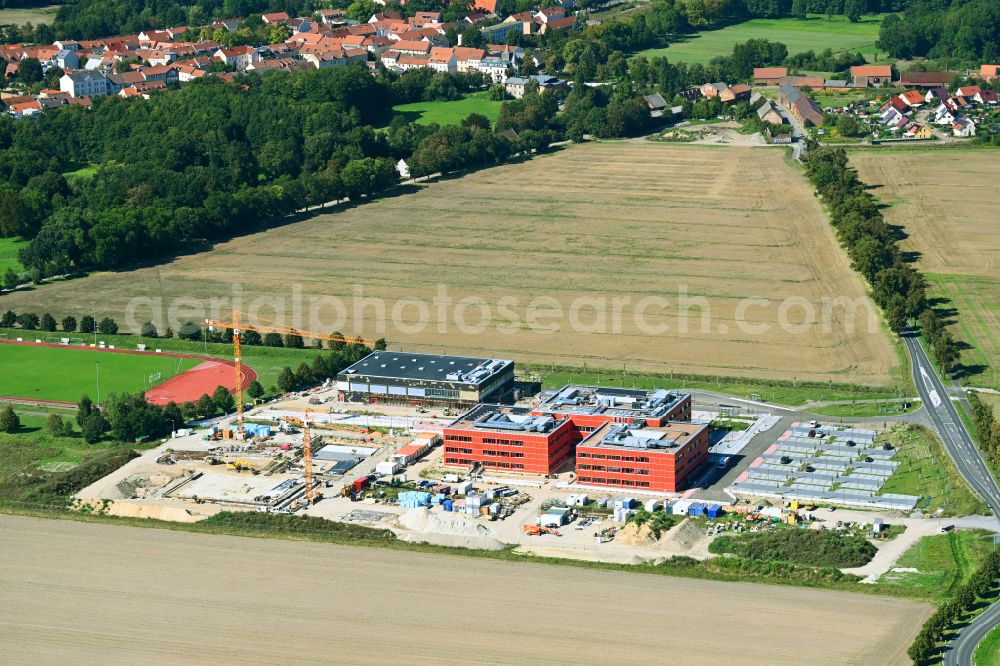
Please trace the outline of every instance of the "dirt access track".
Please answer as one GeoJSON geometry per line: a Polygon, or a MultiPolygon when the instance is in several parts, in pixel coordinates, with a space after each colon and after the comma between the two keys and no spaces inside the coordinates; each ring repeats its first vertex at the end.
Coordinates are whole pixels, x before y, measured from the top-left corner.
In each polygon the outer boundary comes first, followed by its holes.
{"type": "Polygon", "coordinates": [[[907,663],[904,650],[932,608],[926,604],[867,595],[750,584],[735,584],[559,566],[498,562],[474,558],[299,542],[231,537],[0,515],[0,587],[5,593],[0,610],[0,663],[204,663],[263,664],[305,662],[556,663],[702,664],[907,663]]]}
{"type": "MultiPolygon", "coordinates": [[[[411,194],[400,194],[223,243],[211,251],[182,257],[159,267],[91,276],[4,297],[12,309],[72,313],[84,299],[81,293],[101,293],[99,313],[119,317],[134,296],[151,302],[134,310],[135,320],[167,325],[158,318],[178,299],[197,299],[207,311],[213,298],[224,313],[236,290],[246,312],[306,330],[335,330],[372,339],[387,338],[392,349],[487,356],[594,368],[688,372],[713,375],[888,384],[899,362],[858,277],[851,269],[809,184],[779,149],[656,144],[649,142],[608,142],[568,147],[556,153],[430,184],[411,194]],[[341,314],[324,297],[343,304],[341,314]],[[824,318],[825,302],[852,306],[834,305],[824,318]],[[275,314],[274,298],[285,310],[275,314]]],[[[185,306],[191,320],[214,314],[194,312],[185,306]]]]}

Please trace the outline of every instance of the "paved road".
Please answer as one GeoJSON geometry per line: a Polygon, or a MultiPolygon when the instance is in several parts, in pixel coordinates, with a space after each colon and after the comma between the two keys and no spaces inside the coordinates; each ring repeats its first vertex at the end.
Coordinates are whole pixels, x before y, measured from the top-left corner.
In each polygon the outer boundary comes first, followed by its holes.
{"type": "Polygon", "coordinates": [[[957,665],[967,666],[973,664],[973,658],[976,648],[990,630],[1000,623],[1000,604],[996,603],[980,615],[971,623],[963,629],[952,643],[945,655],[944,662],[946,666],[957,665]]]}
{"type": "Polygon", "coordinates": [[[1000,491],[988,468],[951,401],[945,385],[939,377],[915,336],[903,336],[910,356],[914,381],[923,402],[923,406],[943,441],[947,450],[961,473],[973,488],[987,503],[995,515],[1000,516],[1000,491]]]}
{"type": "MultiPolygon", "coordinates": [[[[1000,516],[1000,490],[970,436],[950,399],[945,385],[937,374],[915,335],[907,334],[903,338],[910,356],[914,381],[923,402],[924,407],[961,474],[989,506],[995,516],[1000,516]]],[[[948,666],[971,665],[975,648],[989,630],[1000,623],[1000,604],[995,604],[970,624],[961,630],[952,641],[944,655],[944,663],[948,666]]]]}

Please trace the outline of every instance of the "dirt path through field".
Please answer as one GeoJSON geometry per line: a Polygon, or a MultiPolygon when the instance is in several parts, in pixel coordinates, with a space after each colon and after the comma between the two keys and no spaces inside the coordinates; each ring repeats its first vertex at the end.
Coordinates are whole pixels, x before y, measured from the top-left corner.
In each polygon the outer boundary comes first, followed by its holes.
{"type": "Polygon", "coordinates": [[[732,584],[625,573],[275,540],[260,540],[0,515],[0,663],[173,663],[533,663],[698,664],[743,663],[780,664],[905,663],[904,649],[931,608],[925,604],[865,595],[760,585],[732,584]]]}

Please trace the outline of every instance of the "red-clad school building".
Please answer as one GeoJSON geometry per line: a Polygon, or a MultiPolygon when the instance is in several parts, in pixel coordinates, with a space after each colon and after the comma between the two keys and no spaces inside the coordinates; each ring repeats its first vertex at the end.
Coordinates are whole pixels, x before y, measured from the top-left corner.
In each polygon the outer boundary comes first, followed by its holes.
{"type": "Polygon", "coordinates": [[[550,395],[533,409],[481,404],[474,408],[444,430],[444,464],[455,466],[470,466],[479,462],[487,469],[543,474],[565,471],[576,457],[578,477],[581,483],[674,492],[708,457],[708,428],[691,424],[691,398],[689,394],[663,390],[637,390],[568,385],[550,395]]]}

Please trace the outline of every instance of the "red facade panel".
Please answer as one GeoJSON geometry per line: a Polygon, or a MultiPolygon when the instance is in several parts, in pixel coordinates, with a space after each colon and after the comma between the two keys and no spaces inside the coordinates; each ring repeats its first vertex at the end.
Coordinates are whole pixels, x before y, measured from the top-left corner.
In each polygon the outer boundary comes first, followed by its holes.
{"type": "Polygon", "coordinates": [[[603,485],[611,487],[631,487],[662,492],[675,492],[681,489],[690,476],[704,464],[708,455],[708,429],[703,429],[688,443],[676,451],[657,449],[638,450],[596,445],[579,445],[576,450],[576,474],[579,482],[588,485],[603,485]]]}

